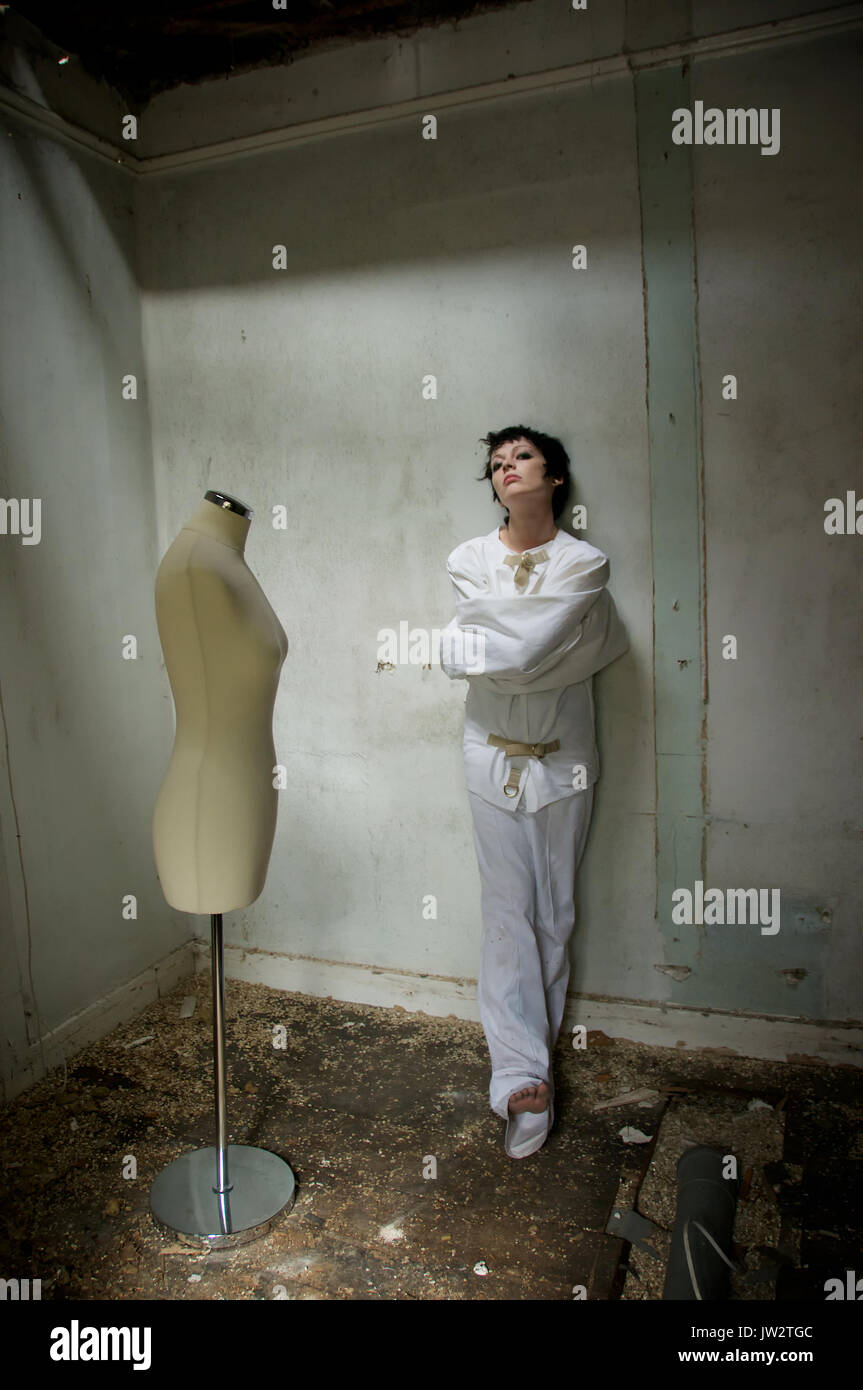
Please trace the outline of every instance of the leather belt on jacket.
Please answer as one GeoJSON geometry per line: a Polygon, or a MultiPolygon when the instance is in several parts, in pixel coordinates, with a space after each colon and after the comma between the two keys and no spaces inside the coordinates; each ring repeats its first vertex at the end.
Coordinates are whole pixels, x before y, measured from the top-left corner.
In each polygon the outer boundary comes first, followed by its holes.
{"type": "MultiPolygon", "coordinates": [[[[503,748],[507,757],[524,756],[542,759],[545,755],[560,748],[560,739],[544,743],[529,743],[512,740],[499,735],[489,734],[487,742],[491,745],[503,748]]],[[[503,788],[504,794],[510,798],[518,795],[521,775],[524,769],[512,767],[503,788]]]]}

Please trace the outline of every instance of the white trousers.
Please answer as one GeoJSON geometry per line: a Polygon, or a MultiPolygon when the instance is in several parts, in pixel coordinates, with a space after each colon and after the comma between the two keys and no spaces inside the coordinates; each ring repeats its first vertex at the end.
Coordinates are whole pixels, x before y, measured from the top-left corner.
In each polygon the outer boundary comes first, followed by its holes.
{"type": "Polygon", "coordinates": [[[593,785],[532,812],[502,810],[468,791],[480,877],[483,927],[478,989],[479,1010],[491,1057],[490,1106],[504,1120],[512,1092],[546,1081],[553,1090],[551,1058],[561,1028],[570,970],[568,946],[575,919],[575,881],[587,838],[593,803],[593,785]]]}

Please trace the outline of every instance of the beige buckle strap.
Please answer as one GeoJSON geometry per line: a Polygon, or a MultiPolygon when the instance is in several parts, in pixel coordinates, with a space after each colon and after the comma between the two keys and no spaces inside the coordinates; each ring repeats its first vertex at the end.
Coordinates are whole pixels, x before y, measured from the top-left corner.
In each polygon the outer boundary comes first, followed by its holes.
{"type": "Polygon", "coordinates": [[[527,585],[530,574],[538,563],[548,560],[548,553],[543,549],[530,552],[524,552],[520,554],[508,553],[503,562],[514,569],[514,581],[517,591],[523,592],[527,585]]]}
{"type": "Polygon", "coordinates": [[[503,788],[505,795],[510,798],[517,796],[520,785],[520,780],[523,768],[516,768],[511,766],[508,778],[503,788]]]}
{"type": "MultiPolygon", "coordinates": [[[[503,748],[507,757],[530,756],[542,759],[546,754],[560,749],[560,739],[545,743],[527,743],[510,740],[502,736],[488,734],[488,744],[503,748]]],[[[519,791],[521,775],[524,769],[511,766],[507,780],[503,788],[505,795],[511,798],[517,796],[519,791]]]]}
{"type": "Polygon", "coordinates": [[[510,740],[500,736],[489,734],[487,742],[497,747],[503,748],[508,757],[517,756],[534,756],[540,759],[550,752],[557,751],[560,747],[560,739],[545,743],[535,743],[531,744],[510,740]]]}

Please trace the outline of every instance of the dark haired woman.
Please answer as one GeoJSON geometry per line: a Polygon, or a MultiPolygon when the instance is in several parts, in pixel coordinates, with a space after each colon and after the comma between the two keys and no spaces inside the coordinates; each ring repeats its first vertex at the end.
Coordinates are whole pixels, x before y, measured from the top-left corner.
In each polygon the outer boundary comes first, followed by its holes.
{"type": "Polygon", "coordinates": [[[628,649],[628,643],[606,587],[610,567],[604,553],[556,527],[569,489],[569,460],[560,441],[521,425],[487,435],[488,460],[483,477],[490,479],[495,498],[506,510],[505,525],[456,547],[446,561],[458,601],[456,616],[442,635],[442,667],[448,676],[470,681],[465,711],[464,760],[482,890],[483,933],[478,988],[479,1009],[491,1056],[490,1108],[507,1121],[505,1148],[510,1157],[523,1158],[541,1148],[553,1123],[552,1053],[562,1024],[569,973],[568,945],[575,919],[575,878],[586,842],[598,769],[591,676],[628,649]]]}

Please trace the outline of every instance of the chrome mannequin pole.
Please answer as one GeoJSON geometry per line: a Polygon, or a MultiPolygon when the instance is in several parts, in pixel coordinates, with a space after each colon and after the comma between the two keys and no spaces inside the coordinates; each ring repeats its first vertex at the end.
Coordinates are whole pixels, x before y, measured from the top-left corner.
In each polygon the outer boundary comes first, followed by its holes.
{"type": "Polygon", "coordinates": [[[228,1170],[226,1098],[225,1089],[224,993],[223,932],[221,914],[212,914],[211,919],[211,964],[213,1011],[214,1084],[216,1118],[217,1170],[215,1192],[225,1195],[230,1189],[228,1170]]]}
{"type": "Polygon", "coordinates": [[[221,914],[211,914],[211,956],[216,1146],[189,1151],[166,1166],[157,1176],[151,1188],[151,1210],[156,1223],[191,1238],[188,1242],[216,1249],[242,1243],[266,1233],[273,1218],[293,1201],[296,1183],[291,1168],[281,1157],[267,1150],[243,1144],[229,1145],[227,1129],[224,1006],[223,922],[221,914]]]}

